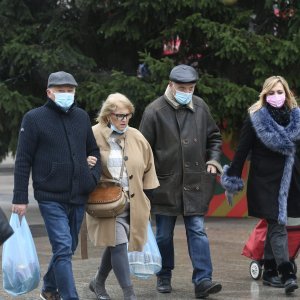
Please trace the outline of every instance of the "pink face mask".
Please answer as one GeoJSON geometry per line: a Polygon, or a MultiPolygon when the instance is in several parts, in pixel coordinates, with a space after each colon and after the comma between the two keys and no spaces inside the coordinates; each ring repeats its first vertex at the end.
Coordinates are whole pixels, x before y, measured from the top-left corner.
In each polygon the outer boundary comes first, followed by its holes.
{"type": "Polygon", "coordinates": [[[273,95],[267,95],[266,97],[266,101],[272,106],[278,108],[282,107],[285,101],[285,94],[275,94],[273,95]]]}

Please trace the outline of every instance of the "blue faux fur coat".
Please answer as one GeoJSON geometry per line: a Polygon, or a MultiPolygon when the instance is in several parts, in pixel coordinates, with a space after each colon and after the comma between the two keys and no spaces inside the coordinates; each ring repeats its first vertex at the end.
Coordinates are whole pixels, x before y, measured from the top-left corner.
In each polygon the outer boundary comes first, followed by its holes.
{"type": "Polygon", "coordinates": [[[243,182],[241,178],[241,174],[244,163],[249,153],[251,162],[249,172],[247,189],[248,215],[260,218],[278,220],[279,223],[286,224],[287,220],[287,216],[292,217],[300,217],[300,109],[296,108],[291,111],[290,122],[285,128],[276,123],[270,115],[267,109],[264,107],[252,114],[245,120],[236,154],[230,166],[225,166],[221,181],[224,188],[231,193],[235,193],[243,188],[243,182]]]}

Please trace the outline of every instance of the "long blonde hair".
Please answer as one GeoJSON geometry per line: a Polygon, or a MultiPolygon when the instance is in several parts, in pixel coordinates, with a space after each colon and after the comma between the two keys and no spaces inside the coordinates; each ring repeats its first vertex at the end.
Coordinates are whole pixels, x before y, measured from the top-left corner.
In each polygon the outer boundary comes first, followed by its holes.
{"type": "Polygon", "coordinates": [[[285,92],[286,98],[286,105],[291,109],[297,107],[298,105],[294,96],[288,85],[287,81],[281,76],[271,76],[265,80],[262,90],[259,95],[259,100],[249,107],[248,111],[250,114],[253,113],[261,108],[265,105],[266,101],[266,96],[273,87],[279,82],[282,84],[285,92]]]}
{"type": "Polygon", "coordinates": [[[133,103],[124,95],[120,93],[113,93],[108,96],[106,100],[102,103],[102,106],[100,111],[96,119],[97,123],[108,124],[109,122],[109,116],[118,108],[118,104],[122,104],[133,114],[135,110],[133,103]]]}

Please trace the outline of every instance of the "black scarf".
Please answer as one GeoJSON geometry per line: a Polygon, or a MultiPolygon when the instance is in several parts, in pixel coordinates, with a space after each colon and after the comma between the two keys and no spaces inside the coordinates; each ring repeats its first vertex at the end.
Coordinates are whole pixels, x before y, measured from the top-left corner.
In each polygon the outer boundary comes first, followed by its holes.
{"type": "Polygon", "coordinates": [[[290,123],[290,112],[291,112],[287,105],[283,105],[282,107],[278,108],[274,107],[268,103],[266,103],[266,107],[268,111],[271,116],[276,122],[277,123],[282,126],[285,127],[290,123]]]}

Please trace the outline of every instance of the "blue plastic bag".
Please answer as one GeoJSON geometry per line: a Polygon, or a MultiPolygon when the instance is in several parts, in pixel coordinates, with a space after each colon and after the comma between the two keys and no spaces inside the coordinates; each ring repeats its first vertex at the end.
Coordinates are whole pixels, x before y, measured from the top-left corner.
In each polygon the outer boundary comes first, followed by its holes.
{"type": "Polygon", "coordinates": [[[147,234],[148,236],[146,244],[145,244],[142,252],[132,251],[134,252],[128,252],[128,256],[130,268],[130,272],[137,277],[143,279],[148,279],[150,276],[155,274],[161,270],[162,265],[162,261],[160,252],[154,235],[151,226],[150,222],[148,223],[147,234]]]}
{"type": "Polygon", "coordinates": [[[20,221],[18,214],[12,213],[10,220],[10,224],[14,231],[14,235],[5,242],[3,246],[2,259],[3,287],[7,293],[16,296],[29,292],[38,287],[40,279],[40,267],[35,246],[30,230],[24,215],[20,221]]]}

